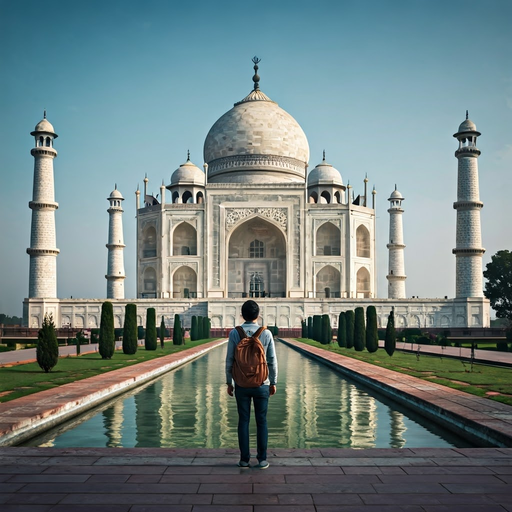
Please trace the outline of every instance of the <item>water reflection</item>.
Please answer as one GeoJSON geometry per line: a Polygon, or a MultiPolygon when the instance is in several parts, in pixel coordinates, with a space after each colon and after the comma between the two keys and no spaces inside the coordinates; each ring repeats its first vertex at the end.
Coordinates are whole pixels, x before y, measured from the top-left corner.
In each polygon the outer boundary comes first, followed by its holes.
{"type": "MultiPolygon", "coordinates": [[[[227,395],[224,383],[224,361],[226,345],[171,373],[153,383],[117,399],[90,413],[28,443],[34,446],[77,447],[84,446],[135,447],[202,447],[207,448],[238,447],[236,401],[227,395]]],[[[356,448],[391,447],[434,447],[465,446],[466,442],[458,440],[422,419],[380,401],[330,369],[305,357],[278,342],[279,375],[278,392],[270,401],[268,417],[269,427],[269,446],[279,448],[348,447],[356,448]]]]}

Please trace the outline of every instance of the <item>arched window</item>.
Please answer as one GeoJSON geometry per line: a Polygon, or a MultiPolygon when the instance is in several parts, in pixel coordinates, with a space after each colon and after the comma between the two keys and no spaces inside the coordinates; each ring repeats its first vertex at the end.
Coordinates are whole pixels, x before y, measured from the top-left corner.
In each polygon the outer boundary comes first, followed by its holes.
{"type": "Polygon", "coordinates": [[[187,190],[187,191],[184,192],[182,196],[182,202],[185,203],[192,203],[193,201],[193,196],[191,192],[187,190]]]}
{"type": "Polygon", "coordinates": [[[195,228],[187,222],[181,222],[173,231],[173,256],[182,255],[197,255],[197,233],[195,228]]]}
{"type": "Polygon", "coordinates": [[[172,203],[178,203],[179,198],[179,194],[176,190],[174,193],[173,191],[172,198],[172,203]]]}
{"type": "Polygon", "coordinates": [[[145,269],[143,277],[143,297],[154,298],[156,297],[156,287],[156,273],[153,267],[149,267],[145,269]]]}
{"type": "Polygon", "coordinates": [[[310,195],[309,199],[309,203],[313,204],[318,202],[318,196],[316,192],[312,192],[310,195]]]}
{"type": "Polygon", "coordinates": [[[356,253],[358,257],[362,257],[369,258],[370,256],[370,235],[368,230],[365,226],[361,225],[356,229],[356,247],[357,245],[356,253]]]}
{"type": "Polygon", "coordinates": [[[336,191],[334,195],[334,202],[340,204],[342,203],[341,196],[339,191],[336,191]]]}
{"type": "Polygon", "coordinates": [[[39,138],[39,144],[37,145],[42,146],[44,145],[44,138],[45,137],[41,136],[39,138]]]}
{"type": "Polygon", "coordinates": [[[149,226],[144,232],[143,243],[143,252],[142,257],[147,258],[156,257],[156,230],[153,226],[149,226]]]}
{"type": "Polygon", "coordinates": [[[356,295],[357,298],[370,298],[371,289],[370,280],[370,272],[365,268],[363,267],[358,270],[357,274],[356,295]]]}
{"type": "Polygon", "coordinates": [[[196,203],[199,204],[203,204],[204,202],[204,196],[202,192],[198,192],[196,195],[196,203]]]}
{"type": "Polygon", "coordinates": [[[326,222],[319,227],[316,234],[316,256],[340,256],[341,237],[339,228],[330,222],[326,222]]]}
{"type": "Polygon", "coordinates": [[[173,279],[173,298],[193,298],[197,297],[197,274],[193,269],[187,266],[181,266],[174,272],[173,279]]]}
{"type": "Polygon", "coordinates": [[[264,280],[261,272],[252,272],[250,279],[250,286],[249,297],[263,297],[265,292],[264,284],[264,280]]]}
{"type": "Polygon", "coordinates": [[[250,243],[249,253],[249,257],[252,258],[263,258],[265,257],[264,250],[264,243],[258,240],[255,240],[250,243]]]}
{"type": "Polygon", "coordinates": [[[331,202],[331,196],[329,192],[325,191],[324,190],[321,194],[321,197],[324,199],[320,202],[330,204],[331,202]]]}
{"type": "Polygon", "coordinates": [[[51,141],[50,137],[46,137],[46,147],[50,147],[51,145],[51,141]]]}
{"type": "Polygon", "coordinates": [[[340,287],[341,275],[339,271],[331,265],[327,265],[318,272],[316,276],[316,298],[340,298],[340,287]]]}

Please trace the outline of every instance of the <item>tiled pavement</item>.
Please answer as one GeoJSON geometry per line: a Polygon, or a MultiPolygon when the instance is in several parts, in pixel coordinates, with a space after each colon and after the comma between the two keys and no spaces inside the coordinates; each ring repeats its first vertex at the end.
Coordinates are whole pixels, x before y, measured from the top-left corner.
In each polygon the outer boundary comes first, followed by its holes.
{"type": "Polygon", "coordinates": [[[264,471],[253,468],[245,470],[236,467],[237,451],[228,450],[120,449],[115,448],[87,449],[14,448],[0,448],[0,511],[5,512],[256,512],[335,512],[499,512],[512,511],[512,449],[487,448],[475,449],[381,449],[361,450],[339,449],[311,450],[274,450],[269,458],[271,467],[264,471]]]}

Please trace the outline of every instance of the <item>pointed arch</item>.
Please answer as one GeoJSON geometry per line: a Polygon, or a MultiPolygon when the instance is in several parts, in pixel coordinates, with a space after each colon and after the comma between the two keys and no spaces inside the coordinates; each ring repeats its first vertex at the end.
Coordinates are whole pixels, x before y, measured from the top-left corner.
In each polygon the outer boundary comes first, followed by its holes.
{"type": "Polygon", "coordinates": [[[142,257],[145,258],[149,258],[156,257],[157,252],[156,230],[154,226],[149,226],[144,230],[143,234],[143,238],[142,257]]]}
{"type": "Polygon", "coordinates": [[[178,203],[179,201],[179,195],[178,191],[174,191],[172,195],[172,203],[178,203]]]}
{"type": "Polygon", "coordinates": [[[318,202],[318,194],[315,192],[311,192],[310,196],[309,197],[309,203],[314,204],[318,202]]]}
{"type": "Polygon", "coordinates": [[[318,228],[316,235],[316,256],[340,256],[341,252],[341,236],[340,229],[331,222],[326,222],[318,228]]]}
{"type": "Polygon", "coordinates": [[[193,203],[193,194],[188,190],[186,190],[182,195],[182,202],[185,203],[193,203]]]}
{"type": "Polygon", "coordinates": [[[357,271],[356,296],[358,298],[370,298],[371,292],[371,287],[370,274],[367,268],[362,267],[357,271]]]}
{"type": "Polygon", "coordinates": [[[361,257],[369,258],[371,254],[370,249],[370,234],[368,230],[365,225],[360,225],[356,231],[356,256],[361,257]]]}
{"type": "Polygon", "coordinates": [[[196,195],[196,203],[199,204],[203,204],[204,202],[204,195],[200,190],[196,195]]]}
{"type": "Polygon", "coordinates": [[[197,296],[197,274],[191,267],[185,266],[180,266],[175,271],[172,278],[173,280],[173,298],[192,298],[197,296]]]}
{"type": "Polygon", "coordinates": [[[177,225],[173,231],[172,239],[173,241],[173,250],[172,254],[175,256],[182,255],[197,255],[197,231],[192,225],[186,222],[182,222],[177,225]]]}
{"type": "Polygon", "coordinates": [[[156,297],[157,282],[155,269],[152,267],[148,267],[144,270],[143,279],[143,297],[154,298],[156,297]]]}
{"type": "Polygon", "coordinates": [[[338,269],[337,269],[331,265],[326,265],[317,273],[315,286],[316,290],[316,298],[340,298],[340,291],[341,275],[338,269]]]}
{"type": "Polygon", "coordinates": [[[331,202],[331,194],[327,191],[323,191],[321,194],[321,198],[324,199],[320,201],[323,203],[330,204],[331,202]]]}

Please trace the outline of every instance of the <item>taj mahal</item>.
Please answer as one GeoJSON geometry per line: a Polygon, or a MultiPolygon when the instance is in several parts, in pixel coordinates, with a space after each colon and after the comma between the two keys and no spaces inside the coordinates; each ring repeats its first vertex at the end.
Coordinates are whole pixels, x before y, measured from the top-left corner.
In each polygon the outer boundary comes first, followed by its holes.
{"type": "Polygon", "coordinates": [[[379,326],[385,327],[390,310],[394,308],[397,327],[488,327],[490,322],[489,301],[483,296],[480,212],[483,205],[479,198],[477,138],[481,135],[467,115],[456,132],[457,188],[454,192],[456,216],[456,239],[453,251],[456,286],[454,298],[434,299],[407,298],[406,288],[405,243],[403,234],[404,198],[395,185],[389,185],[388,298],[377,297],[375,189],[369,190],[367,177],[362,177],[360,190],[344,182],[339,171],[324,158],[311,168],[308,138],[296,120],[260,89],[259,59],[254,58],[253,89],[215,122],[204,141],[204,163],[200,168],[187,158],[160,187],[159,196],[149,195],[147,173],[142,188],[135,191],[137,265],[136,298],[125,298],[124,279],[123,196],[116,186],[109,196],[107,253],[106,296],[95,299],[58,299],[57,294],[57,246],[53,165],[57,135],[46,114],[31,133],[35,142],[31,152],[34,158],[34,178],[31,227],[29,293],[23,304],[23,325],[39,328],[46,313],[52,313],[56,327],[70,326],[87,329],[99,327],[102,302],[113,302],[116,328],[123,326],[126,303],[137,303],[139,325],[145,325],[146,308],[154,307],[170,326],[176,313],[181,315],[183,324],[189,328],[192,315],[210,316],[213,327],[232,327],[238,324],[241,304],[249,297],[258,298],[263,323],[284,328],[299,327],[303,319],[316,314],[329,314],[335,328],[339,312],[372,304],[377,308],[379,326]]]}

